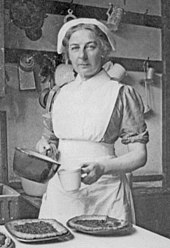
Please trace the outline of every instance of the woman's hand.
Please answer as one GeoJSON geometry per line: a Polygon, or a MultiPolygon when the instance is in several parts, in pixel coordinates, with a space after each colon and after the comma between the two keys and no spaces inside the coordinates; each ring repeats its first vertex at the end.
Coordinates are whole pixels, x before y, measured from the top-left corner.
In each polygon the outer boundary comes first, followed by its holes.
{"type": "Polygon", "coordinates": [[[37,142],[36,146],[36,150],[40,153],[44,155],[47,155],[51,148],[50,145],[47,140],[43,137],[37,142]]]}
{"type": "Polygon", "coordinates": [[[58,149],[57,149],[55,144],[49,143],[48,142],[43,136],[37,143],[36,146],[36,150],[40,153],[44,155],[46,155],[54,159],[54,160],[58,160],[59,156],[59,152],[58,149]]]}
{"type": "Polygon", "coordinates": [[[87,163],[85,164],[81,167],[82,171],[82,182],[85,184],[91,184],[97,181],[104,173],[104,166],[102,164],[97,162],[92,162],[94,163],[87,163]]]}

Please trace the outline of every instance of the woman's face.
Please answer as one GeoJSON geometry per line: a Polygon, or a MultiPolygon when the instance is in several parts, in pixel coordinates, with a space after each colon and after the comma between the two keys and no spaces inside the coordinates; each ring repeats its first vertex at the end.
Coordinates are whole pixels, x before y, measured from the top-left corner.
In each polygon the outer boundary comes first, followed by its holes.
{"type": "Polygon", "coordinates": [[[84,30],[79,30],[74,32],[70,37],[68,50],[69,58],[75,71],[79,74],[82,79],[87,79],[93,76],[100,71],[100,70],[102,66],[102,51],[100,43],[96,36],[94,32],[91,31],[86,29],[82,29],[84,30]]]}

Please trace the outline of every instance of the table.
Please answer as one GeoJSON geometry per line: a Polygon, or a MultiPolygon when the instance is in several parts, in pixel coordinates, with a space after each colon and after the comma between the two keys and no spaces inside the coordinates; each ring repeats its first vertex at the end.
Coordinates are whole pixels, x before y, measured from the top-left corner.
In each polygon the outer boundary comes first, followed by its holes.
{"type": "Polygon", "coordinates": [[[135,230],[132,234],[124,236],[101,237],[94,236],[73,232],[72,232],[74,235],[74,239],[68,241],[56,243],[38,244],[22,243],[13,238],[7,231],[4,226],[0,226],[0,232],[6,233],[7,234],[12,237],[16,245],[16,248],[58,248],[56,247],[63,248],[170,248],[170,239],[169,239],[157,234],[142,228],[134,225],[134,230],[135,230]]]}

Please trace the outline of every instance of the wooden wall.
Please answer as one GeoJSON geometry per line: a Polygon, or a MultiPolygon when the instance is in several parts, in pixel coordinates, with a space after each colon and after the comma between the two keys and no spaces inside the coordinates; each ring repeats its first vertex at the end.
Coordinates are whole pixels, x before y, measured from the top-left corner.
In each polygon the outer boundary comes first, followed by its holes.
{"type": "MultiPolygon", "coordinates": [[[[169,84],[170,76],[170,34],[169,30],[170,26],[170,8],[168,0],[127,0],[121,2],[121,6],[125,8],[126,14],[119,30],[115,35],[117,42],[117,51],[114,60],[124,65],[128,72],[128,76],[125,81],[136,87],[144,98],[143,86],[140,84],[144,77],[143,68],[143,63],[148,56],[151,58],[151,64],[156,70],[155,84],[152,87],[154,115],[147,121],[150,131],[150,142],[148,146],[149,156],[146,171],[139,171],[139,175],[145,173],[163,173],[164,181],[163,188],[154,188],[148,189],[143,185],[133,190],[136,212],[137,224],[146,228],[164,235],[170,237],[170,222],[169,218],[170,214],[169,198],[170,174],[170,129],[170,109],[170,88],[169,84]],[[148,10],[148,15],[142,15],[148,10]]],[[[20,91],[19,87],[18,68],[18,59],[23,50],[56,52],[57,33],[70,6],[67,0],[61,1],[49,1],[47,8],[49,12],[48,16],[43,27],[43,36],[39,41],[33,42],[27,39],[24,32],[11,23],[9,16],[9,6],[10,0],[5,1],[5,40],[6,62],[6,69],[8,74],[7,83],[4,78],[4,70],[1,69],[4,65],[4,44],[3,35],[4,35],[3,1],[0,1],[0,32],[1,36],[0,43],[1,48],[0,53],[0,110],[7,112],[4,116],[6,124],[6,136],[8,156],[4,151],[3,164],[9,163],[8,175],[11,182],[16,179],[12,169],[13,155],[15,145],[34,148],[36,142],[40,136],[42,127],[41,117],[43,110],[38,103],[38,93],[36,90],[30,91],[20,91]],[[53,4],[53,8],[49,5],[53,4]]],[[[77,16],[88,15],[98,15],[102,16],[102,20],[106,21],[106,11],[110,0],[105,1],[93,0],[75,0],[72,6],[77,16]],[[91,12],[91,6],[96,10],[91,12]]],[[[147,180],[151,181],[153,177],[147,177],[147,180]]],[[[0,162],[2,165],[2,155],[0,156],[0,162]]],[[[0,128],[4,130],[2,123],[0,128]]],[[[158,179],[162,178],[158,174],[158,179]]],[[[0,137],[2,141],[2,133],[0,137]]]]}
{"type": "MultiPolygon", "coordinates": [[[[121,64],[126,68],[128,73],[124,83],[130,84],[136,88],[142,96],[146,103],[144,86],[140,84],[144,78],[143,63],[149,56],[151,65],[155,68],[155,83],[151,86],[152,108],[154,114],[147,120],[148,128],[150,132],[150,141],[148,145],[149,155],[146,167],[141,170],[136,171],[136,174],[145,174],[162,173],[162,134],[161,130],[162,98],[162,60],[161,37],[161,7],[160,0],[156,0],[154,7],[151,1],[138,1],[139,9],[136,2],[129,0],[124,6],[124,0],[119,4],[126,10],[122,22],[118,31],[114,34],[117,45],[117,51],[113,55],[113,61],[121,64]],[[147,9],[149,10],[148,15],[144,15],[147,9]]],[[[9,171],[11,180],[14,177],[12,169],[13,153],[15,145],[24,146],[34,149],[35,145],[41,134],[42,126],[42,121],[41,116],[43,111],[38,103],[38,93],[36,90],[30,91],[29,90],[21,92],[19,88],[20,80],[18,72],[18,61],[21,54],[25,51],[56,53],[57,37],[58,31],[62,24],[67,11],[70,6],[67,1],[48,1],[47,8],[48,16],[45,20],[43,27],[43,36],[37,41],[31,41],[25,36],[25,32],[17,27],[11,22],[9,14],[9,7],[10,1],[5,1],[5,49],[6,69],[8,76],[8,81],[6,87],[7,95],[1,102],[1,109],[7,111],[8,125],[8,138],[10,142],[8,146],[9,171]]],[[[106,22],[107,18],[106,12],[109,6],[109,1],[84,1],[75,1],[71,7],[77,17],[98,17],[101,21],[106,22]]],[[[117,148],[119,154],[127,151],[126,146],[121,146],[118,141],[117,148]]]]}

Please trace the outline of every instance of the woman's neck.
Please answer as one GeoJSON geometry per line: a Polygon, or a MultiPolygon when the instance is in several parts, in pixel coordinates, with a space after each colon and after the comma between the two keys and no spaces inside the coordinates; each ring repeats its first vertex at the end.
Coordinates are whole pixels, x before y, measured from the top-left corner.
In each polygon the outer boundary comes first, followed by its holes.
{"type": "Polygon", "coordinates": [[[98,74],[103,68],[102,67],[93,74],[91,75],[85,75],[83,74],[84,75],[79,74],[80,77],[82,81],[86,81],[91,78],[98,74]]]}

